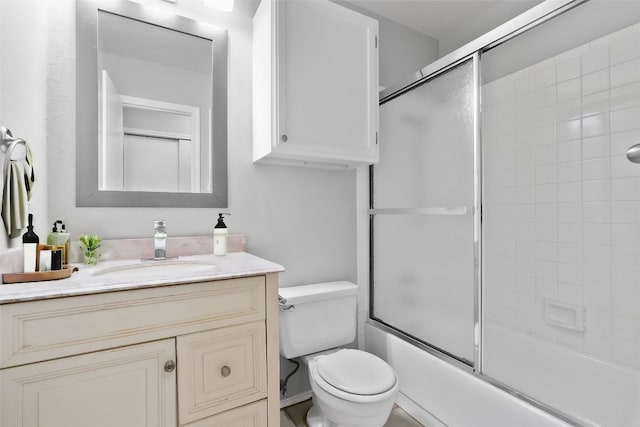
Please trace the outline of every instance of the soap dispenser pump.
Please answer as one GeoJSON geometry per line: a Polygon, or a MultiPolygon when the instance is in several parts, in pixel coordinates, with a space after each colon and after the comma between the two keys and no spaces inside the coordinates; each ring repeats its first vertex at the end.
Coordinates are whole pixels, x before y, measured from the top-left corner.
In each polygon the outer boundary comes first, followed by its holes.
{"type": "Polygon", "coordinates": [[[214,255],[221,256],[226,255],[227,251],[227,240],[228,232],[226,224],[224,222],[224,215],[230,215],[227,213],[219,213],[218,216],[217,223],[214,228],[213,235],[213,251],[214,255]]]}

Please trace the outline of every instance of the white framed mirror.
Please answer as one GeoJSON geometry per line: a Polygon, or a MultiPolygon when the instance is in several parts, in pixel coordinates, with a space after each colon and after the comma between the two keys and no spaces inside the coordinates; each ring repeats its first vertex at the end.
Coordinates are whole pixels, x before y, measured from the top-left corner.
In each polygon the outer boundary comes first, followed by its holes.
{"type": "Polygon", "coordinates": [[[227,207],[227,31],[182,17],[166,14],[141,4],[125,0],[82,0],[77,2],[76,50],[77,54],[76,173],[76,205],[80,207],[227,207]]]}

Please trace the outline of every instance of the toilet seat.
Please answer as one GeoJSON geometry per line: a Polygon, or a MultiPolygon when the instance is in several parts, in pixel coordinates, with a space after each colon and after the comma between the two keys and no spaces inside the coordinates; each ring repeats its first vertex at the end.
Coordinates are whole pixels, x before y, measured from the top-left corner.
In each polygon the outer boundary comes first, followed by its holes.
{"type": "Polygon", "coordinates": [[[397,377],[395,372],[385,361],[374,355],[363,351],[351,349],[343,349],[331,354],[317,357],[310,368],[312,377],[320,387],[328,393],[342,399],[354,402],[373,402],[385,399],[389,393],[395,393],[397,384],[397,377]]]}

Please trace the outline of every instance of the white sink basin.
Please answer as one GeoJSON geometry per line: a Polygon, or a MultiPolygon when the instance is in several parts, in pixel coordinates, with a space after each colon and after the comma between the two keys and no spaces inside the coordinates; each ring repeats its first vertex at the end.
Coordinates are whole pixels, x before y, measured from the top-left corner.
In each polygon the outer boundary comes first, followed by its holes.
{"type": "Polygon", "coordinates": [[[107,267],[96,270],[92,275],[99,276],[136,279],[139,278],[147,278],[151,279],[158,278],[188,276],[210,273],[215,267],[215,263],[204,261],[172,260],[166,261],[142,261],[131,264],[107,267]]]}

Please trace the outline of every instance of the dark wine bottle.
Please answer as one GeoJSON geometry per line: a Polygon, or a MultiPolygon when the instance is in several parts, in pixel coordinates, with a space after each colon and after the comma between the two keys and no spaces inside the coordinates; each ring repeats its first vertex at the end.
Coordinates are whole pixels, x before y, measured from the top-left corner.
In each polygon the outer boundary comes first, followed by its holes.
{"type": "Polygon", "coordinates": [[[39,242],[39,238],[37,234],[33,231],[33,215],[29,213],[28,217],[28,221],[27,232],[22,235],[23,246],[24,272],[36,272],[36,263],[37,247],[39,242]]]}

